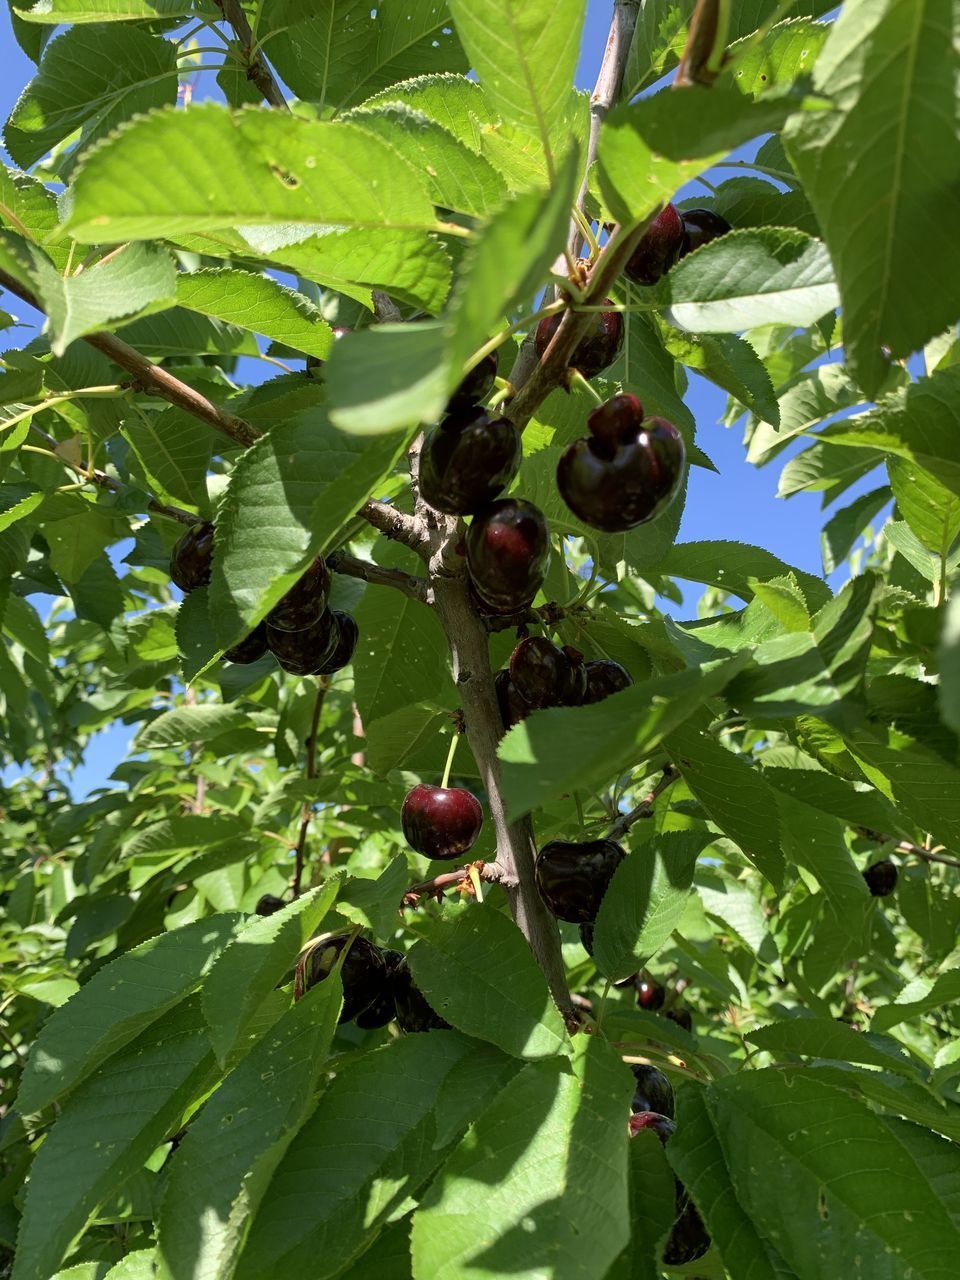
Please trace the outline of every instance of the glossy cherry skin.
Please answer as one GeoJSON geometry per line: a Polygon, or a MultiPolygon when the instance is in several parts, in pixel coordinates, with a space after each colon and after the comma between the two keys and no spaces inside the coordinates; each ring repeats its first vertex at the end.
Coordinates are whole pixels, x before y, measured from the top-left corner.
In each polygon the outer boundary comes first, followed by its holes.
{"type": "Polygon", "coordinates": [[[214,527],[212,523],[206,522],[192,526],[176,543],[171,554],[170,577],[180,590],[188,594],[194,590],[209,583],[211,577],[214,542],[214,527]]]}
{"type": "Polygon", "coordinates": [[[386,969],[386,980],[379,994],[369,1006],[355,1017],[355,1022],[358,1027],[365,1030],[375,1029],[384,1026],[396,1017],[396,1009],[393,991],[393,977],[398,967],[404,960],[403,954],[391,949],[384,949],[382,954],[386,969]]]}
{"type": "Polygon", "coordinates": [[[333,656],[340,639],[340,630],[329,610],[325,610],[313,625],[298,631],[290,631],[277,629],[268,624],[266,629],[268,644],[283,669],[292,674],[301,675],[316,674],[333,656]]]}
{"type": "Polygon", "coordinates": [[[272,629],[288,631],[298,631],[309,627],[318,621],[325,608],[330,586],[330,577],[325,563],[321,557],[317,557],[301,577],[268,614],[266,621],[272,629]]]}
{"type": "Polygon", "coordinates": [[[888,859],[873,864],[863,872],[863,877],[872,896],[877,897],[887,897],[895,891],[899,875],[897,865],[888,859]]]}
{"type": "Polygon", "coordinates": [[[587,424],[589,433],[596,441],[606,444],[611,450],[622,444],[631,443],[636,440],[643,428],[644,416],[643,405],[635,395],[622,393],[607,400],[588,415],[587,424]]]}
{"type": "Polygon", "coordinates": [[[723,217],[711,210],[704,208],[684,210],[681,216],[684,232],[683,242],[680,253],[681,257],[726,234],[733,228],[723,217]]]}
{"type": "Polygon", "coordinates": [[[275,895],[267,893],[263,895],[257,902],[255,908],[255,913],[260,916],[269,916],[282,909],[286,904],[283,899],[275,895]]]}
{"type": "Polygon", "coordinates": [[[586,672],[582,657],[576,651],[560,648],[543,636],[531,636],[521,640],[512,653],[509,667],[510,677],[517,692],[531,708],[543,708],[551,706],[579,704],[586,690],[586,672]]]}
{"type": "Polygon", "coordinates": [[[630,1064],[636,1080],[636,1091],[631,1108],[635,1112],[645,1112],[658,1113],[672,1120],[675,1113],[673,1089],[665,1074],[653,1066],[641,1064],[630,1064]]]}
{"type": "Polygon", "coordinates": [[[544,846],[537,856],[535,870],[537,885],[545,904],[557,918],[578,924],[594,922],[604,894],[617,867],[625,856],[622,847],[612,840],[601,839],[585,842],[553,841],[544,846]]]}
{"type": "Polygon", "coordinates": [[[405,798],[401,810],[401,823],[404,835],[411,847],[428,858],[443,860],[455,859],[469,850],[477,840],[482,826],[483,815],[481,803],[472,793],[462,788],[446,788],[421,784],[412,789],[405,798]]]}
{"type": "Polygon", "coordinates": [[[451,1025],[432,1008],[414,981],[405,957],[393,973],[392,986],[396,1012],[396,1019],[402,1031],[409,1033],[426,1032],[435,1029],[449,1029],[451,1025]]]}
{"type": "Polygon", "coordinates": [[[332,610],[331,614],[337,629],[337,640],[333,654],[315,670],[313,674],[328,675],[333,674],[349,664],[355,651],[359,636],[358,626],[353,616],[338,610],[332,610]]]}
{"type": "Polygon", "coordinates": [[[636,982],[637,1002],[638,1007],[648,1011],[655,1012],[663,1006],[666,995],[664,987],[655,981],[645,979],[641,979],[636,982]]]}
{"type": "Polygon", "coordinates": [[[498,369],[498,352],[494,350],[484,357],[464,378],[452,395],[447,406],[448,413],[478,404],[489,396],[493,388],[498,369]]]}
{"type": "Polygon", "coordinates": [[[504,729],[507,730],[527,716],[531,709],[528,703],[521,696],[514,685],[508,669],[503,669],[496,673],[494,683],[500,714],[504,729]]]}
{"type": "Polygon", "coordinates": [[[628,262],[624,272],[633,283],[644,285],[654,285],[674,264],[680,255],[684,241],[684,228],[680,213],[672,203],[668,203],[647,229],[628,262]]]}
{"type": "MultiPolygon", "coordinates": [[[[369,1007],[381,993],[387,981],[387,967],[380,949],[362,937],[354,937],[342,964],[343,1006],[338,1022],[350,1021],[369,1007]]],[[[334,934],[320,941],[307,959],[305,984],[306,990],[328,977],[349,940],[350,934],[334,934]]]]}
{"type": "Polygon", "coordinates": [[[599,659],[585,663],[586,679],[586,690],[582,700],[585,705],[598,702],[633,685],[633,680],[629,673],[621,664],[609,659],[599,659]]]}
{"type": "Polygon", "coordinates": [[[657,1135],[663,1146],[676,1131],[676,1124],[673,1119],[662,1114],[647,1110],[643,1110],[632,1114],[629,1121],[630,1135],[634,1136],[643,1129],[652,1129],[657,1135]]]}
{"type": "Polygon", "coordinates": [[[515,426],[505,417],[492,417],[478,405],[450,415],[428,433],[421,452],[419,479],[421,497],[432,507],[447,514],[472,514],[496,497],[516,475],[522,456],[521,438],[515,426]]]}
{"type": "MultiPolygon", "coordinates": [[[[621,313],[614,310],[594,313],[591,325],[574,350],[568,366],[578,370],[587,379],[593,378],[614,362],[622,346],[624,337],[623,317],[621,313]]],[[[541,360],[561,322],[563,312],[543,318],[539,323],[535,335],[535,349],[541,360]]],[[[604,299],[603,306],[614,306],[612,299],[604,299]]]]}
{"type": "Polygon", "coordinates": [[[681,1006],[677,1006],[666,1011],[663,1016],[672,1021],[686,1031],[692,1033],[693,1027],[691,1012],[685,1007],[681,1006]]]}
{"type": "Polygon", "coordinates": [[[246,665],[254,663],[264,656],[268,650],[266,627],[264,623],[260,623],[246,637],[224,653],[224,659],[237,664],[246,665]]]}
{"type": "Polygon", "coordinates": [[[476,514],[466,534],[466,561],[474,591],[482,603],[494,613],[515,613],[532,602],[545,578],[550,556],[549,529],[545,518],[538,508],[525,500],[508,498],[491,502],[476,514]]]}
{"type": "Polygon", "coordinates": [[[675,427],[664,419],[649,418],[636,441],[612,449],[592,438],[583,438],[572,443],[561,456],[557,469],[557,486],[568,507],[586,524],[605,532],[623,532],[654,519],[666,509],[677,495],[683,478],[685,451],[682,437],[675,427]]]}

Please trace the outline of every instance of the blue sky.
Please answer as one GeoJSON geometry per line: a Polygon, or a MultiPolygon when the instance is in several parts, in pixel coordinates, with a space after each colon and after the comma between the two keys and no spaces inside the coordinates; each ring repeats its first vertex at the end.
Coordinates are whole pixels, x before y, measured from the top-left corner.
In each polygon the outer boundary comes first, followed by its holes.
{"type": "MultiPolygon", "coordinates": [[[[699,468],[692,469],[679,540],[684,541],[725,539],[761,545],[803,571],[822,573],[818,537],[823,520],[819,495],[802,493],[786,501],[775,497],[781,463],[800,449],[797,443],[773,465],[759,471],[746,462],[739,428],[728,429],[718,424],[727,397],[706,381],[692,376],[686,400],[698,424],[698,441],[719,469],[716,475],[699,468]]],[[[4,121],[35,68],[14,42],[6,5],[0,14],[0,112],[4,121]]],[[[88,752],[88,760],[73,777],[70,787],[77,798],[102,782],[125,753],[131,732],[125,725],[99,736],[88,752]]],[[[591,89],[602,59],[610,10],[609,0],[590,0],[578,84],[591,89]]],[[[0,305],[25,320],[37,318],[23,303],[0,292],[0,305]]],[[[25,344],[24,329],[0,333],[0,347],[25,344]]],[[[862,483],[841,498],[843,506],[875,482],[862,483]]],[[[681,194],[695,194],[698,189],[695,183],[681,194]]],[[[688,602],[697,597],[687,592],[688,602]]]]}

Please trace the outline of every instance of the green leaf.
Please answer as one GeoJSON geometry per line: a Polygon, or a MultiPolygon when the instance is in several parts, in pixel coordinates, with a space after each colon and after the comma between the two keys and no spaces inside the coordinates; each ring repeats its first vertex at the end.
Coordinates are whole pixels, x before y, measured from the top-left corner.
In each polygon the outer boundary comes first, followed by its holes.
{"type": "Polygon", "coordinates": [[[236,113],[210,101],[192,106],[190,111],[158,111],[133,121],[85,157],[75,174],[73,206],[66,226],[72,236],[86,243],[160,237],[242,225],[301,224],[305,227],[433,227],[434,217],[431,201],[409,164],[385,143],[351,123],[313,121],[287,113],[248,109],[236,113]],[[148,168],[141,159],[146,152],[153,158],[148,168]],[[211,168],[209,156],[217,156],[217,165],[211,168]]]}
{"type": "Polygon", "coordinates": [[[822,579],[790,566],[765,549],[735,542],[704,541],[675,544],[661,568],[665,574],[711,585],[750,601],[754,594],[750,579],[764,581],[792,574],[799,583],[811,611],[819,610],[832,596],[822,579]]]}
{"type": "Polygon", "coordinates": [[[32,8],[18,7],[14,10],[20,18],[28,22],[55,25],[63,23],[79,24],[155,18],[184,17],[193,11],[193,0],[35,0],[32,8]]]}
{"type": "Polygon", "coordinates": [[[158,1239],[161,1278],[189,1274],[230,1275],[268,1183],[299,1128],[313,1110],[315,1092],[328,1055],[342,1003],[340,979],[332,977],[312,989],[281,1018],[223,1082],[193,1122],[172,1163],[159,1216],[158,1239]]]}
{"type": "Polygon", "coordinates": [[[925,547],[941,559],[945,561],[960,530],[960,496],[944,487],[935,475],[902,458],[893,457],[887,463],[890,482],[899,510],[913,533],[925,547]]]}
{"type": "Polygon", "coordinates": [[[686,670],[639,683],[600,704],[578,708],[551,709],[534,713],[505,735],[498,752],[503,765],[503,793],[511,819],[519,818],[562,794],[607,784],[651,752],[707,699],[719,693],[750,658],[746,652],[698,670],[686,670]]]}
{"type": "Polygon", "coordinates": [[[304,944],[314,933],[336,899],[340,881],[332,879],[304,894],[272,915],[250,921],[230,946],[226,948],[211,970],[203,987],[203,1007],[213,1047],[221,1063],[229,1063],[250,1046],[262,1030],[255,1022],[259,1008],[282,979],[291,971],[304,944]]]}
{"type": "Polygon", "coordinates": [[[674,330],[667,333],[665,341],[668,350],[685,365],[706,377],[725,390],[744,406],[775,427],[780,424],[780,409],[775,396],[769,374],[753,348],[745,341],[732,334],[723,334],[716,336],[684,334],[674,330]]]}
{"type": "Polygon", "coordinates": [[[584,1275],[604,1275],[630,1239],[627,1193],[627,1113],[633,1080],[616,1053],[598,1037],[580,1037],[572,1069],[561,1059],[529,1064],[508,1084],[446,1164],[415,1213],[412,1240],[413,1271],[418,1280],[463,1280],[486,1275],[550,1276],[552,1280],[583,1280],[584,1275]]]}
{"type": "Polygon", "coordinates": [[[414,978],[435,1010],[462,1032],[492,1042],[515,1057],[536,1059],[564,1052],[569,1046],[561,1015],[554,1004],[545,979],[518,927],[507,917],[489,906],[469,906],[438,919],[421,921],[416,930],[424,937],[410,950],[409,961],[414,978]]]}
{"type": "Polygon", "coordinates": [[[682,259],[658,287],[668,308],[667,317],[680,328],[702,333],[732,333],[767,324],[810,325],[840,304],[830,260],[825,245],[799,231],[785,228],[757,228],[730,232],[682,259]]]}
{"type": "Polygon", "coordinates": [[[139,1169],[202,1088],[212,1063],[197,1000],[171,1011],[163,1021],[107,1063],[73,1095],[43,1143],[34,1162],[25,1201],[13,1274],[17,1280],[46,1280],[55,1271],[73,1239],[101,1203],[139,1169]]]}
{"type": "Polygon", "coordinates": [[[248,713],[237,707],[209,704],[198,706],[182,706],[163,713],[141,729],[135,740],[139,748],[173,747],[210,741],[237,729],[248,727],[251,723],[248,713]]]}
{"type": "Polygon", "coordinates": [[[230,268],[206,269],[177,275],[176,300],[180,306],[255,332],[321,359],[326,358],[333,346],[334,335],[318,308],[303,295],[267,276],[230,268]]]}
{"type": "Polygon", "coordinates": [[[600,905],[594,938],[594,958],[600,971],[612,981],[628,978],[649,962],[667,942],[682,917],[691,888],[698,854],[711,839],[710,833],[699,831],[662,833],[635,849],[617,869],[600,905]]]}
{"type": "Polygon", "coordinates": [[[123,435],[130,443],[152,487],[163,497],[199,510],[207,504],[206,477],[212,451],[216,447],[212,429],[196,418],[172,406],[155,416],[132,414],[123,420],[123,435]]]}
{"type": "Polygon", "coordinates": [[[930,551],[904,522],[888,521],[883,528],[883,536],[897,552],[901,554],[919,574],[931,583],[938,583],[942,574],[945,578],[960,562],[960,554],[956,554],[943,563],[938,555],[930,551]]]}
{"type": "Polygon", "coordinates": [[[171,42],[133,27],[88,28],[81,25],[70,28],[47,45],[37,74],[22,94],[4,130],[5,147],[18,165],[27,168],[78,129],[84,128],[82,143],[85,148],[134,115],[175,102],[177,90],[176,49],[171,42]]]}
{"type": "Polygon", "coordinates": [[[630,1142],[628,1154],[628,1171],[630,1206],[630,1244],[608,1273],[607,1280],[659,1280],[661,1245],[676,1216],[676,1195],[675,1180],[658,1137],[650,1130],[641,1130],[630,1142]]]}
{"type": "Polygon", "coordinates": [[[938,654],[940,677],[939,699],[941,715],[945,722],[956,731],[960,732],[960,595],[955,594],[948,606],[944,621],[938,654]]]}
{"type": "Polygon", "coordinates": [[[232,936],[236,926],[236,916],[224,915],[205,918],[147,941],[98,970],[72,998],[54,1012],[42,1028],[34,1044],[22,1078],[17,1103],[20,1114],[32,1115],[55,1101],[182,1000],[198,984],[232,936]]]}
{"type": "Polygon", "coordinates": [[[821,535],[821,550],[824,572],[830,574],[849,556],[858,538],[862,535],[869,524],[883,509],[890,502],[892,494],[888,487],[882,486],[857,499],[846,507],[838,510],[824,526],[821,535]]]}
{"type": "Polygon", "coordinates": [[[882,1005],[875,1009],[871,1024],[873,1030],[877,1032],[886,1031],[910,1018],[915,1018],[933,1010],[954,1004],[960,997],[960,968],[948,968],[933,979],[918,978],[908,984],[894,1002],[882,1005]]]}
{"type": "Polygon", "coordinates": [[[776,1054],[783,1052],[818,1058],[875,1066],[911,1077],[916,1076],[916,1069],[901,1046],[893,1039],[869,1033],[862,1033],[838,1020],[813,1017],[793,1017],[745,1033],[744,1038],[762,1049],[776,1054]]]}
{"type": "Polygon", "coordinates": [[[854,825],[865,826],[877,831],[893,833],[904,828],[904,820],[880,792],[862,785],[858,788],[821,768],[797,769],[781,767],[763,767],[764,779],[778,790],[806,805],[812,806],[854,825]]]}
{"type": "Polygon", "coordinates": [[[728,50],[728,57],[734,60],[735,85],[739,91],[755,99],[777,87],[788,87],[811,72],[830,31],[830,25],[799,18],[778,23],[769,30],[762,39],[750,39],[733,43],[728,50]]]}
{"type": "Polygon", "coordinates": [[[396,933],[398,906],[404,895],[409,879],[406,854],[400,853],[393,857],[378,877],[372,878],[354,876],[344,881],[337,899],[337,913],[354,923],[371,930],[374,936],[384,941],[390,941],[396,933]]]}
{"type": "Polygon", "coordinates": [[[323,373],[329,396],[330,421],[343,431],[362,436],[388,433],[439,419],[446,403],[451,379],[443,325],[438,320],[405,324],[381,324],[349,335],[337,343],[323,373]]]}
{"type": "Polygon", "coordinates": [[[460,39],[487,98],[505,121],[514,123],[538,140],[550,164],[565,150],[565,131],[571,86],[575,77],[586,5],[580,0],[450,0],[449,7],[460,39]]]}
{"type": "Polygon", "coordinates": [[[780,423],[778,431],[768,427],[759,427],[751,433],[747,458],[756,465],[763,465],[781,451],[790,439],[804,432],[845,408],[862,403],[862,393],[842,364],[825,364],[800,375],[781,396],[779,404],[780,423]]]}
{"type": "Polygon", "coordinates": [[[957,185],[954,66],[949,39],[951,0],[883,0],[844,6],[813,71],[815,87],[832,100],[831,110],[793,118],[784,133],[786,146],[815,210],[835,264],[842,297],[847,358],[858,381],[870,395],[879,389],[887,366],[880,346],[885,343],[895,356],[905,357],[958,318],[957,299],[941,283],[960,274],[960,248],[948,228],[960,219],[960,192],[957,185]],[[864,209],[882,211],[878,216],[863,220],[864,209]]]}

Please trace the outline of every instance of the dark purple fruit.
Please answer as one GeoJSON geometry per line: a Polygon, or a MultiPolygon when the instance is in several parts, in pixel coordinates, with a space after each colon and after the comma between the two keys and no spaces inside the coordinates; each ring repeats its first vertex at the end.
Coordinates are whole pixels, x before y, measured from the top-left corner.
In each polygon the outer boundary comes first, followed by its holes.
{"type": "Polygon", "coordinates": [[[643,405],[635,395],[622,393],[612,397],[592,411],[587,418],[588,431],[595,441],[608,447],[611,454],[619,445],[635,442],[643,428],[644,414],[643,405]]]}
{"type": "Polygon", "coordinates": [[[188,593],[210,583],[214,545],[214,526],[209,521],[192,526],[176,543],[171,554],[170,578],[181,591],[188,593]]]}
{"type": "Polygon", "coordinates": [[[664,987],[655,981],[647,979],[639,979],[636,984],[637,1002],[638,1007],[648,1011],[655,1012],[663,1006],[666,995],[664,987]]]}
{"type": "MultiPolygon", "coordinates": [[[[344,959],[340,974],[343,987],[343,1007],[339,1019],[341,1023],[349,1021],[367,1009],[383,991],[387,981],[387,968],[381,949],[360,936],[354,938],[344,959]]],[[[330,975],[350,938],[350,934],[334,934],[322,939],[308,957],[306,966],[305,987],[307,990],[330,975]]]]}
{"type": "Polygon", "coordinates": [[[434,1029],[449,1029],[451,1025],[430,1006],[425,997],[415,983],[408,964],[405,957],[394,971],[392,985],[397,1021],[402,1031],[409,1033],[425,1032],[434,1029]]]}
{"type": "Polygon", "coordinates": [[[643,1129],[651,1129],[656,1133],[662,1144],[666,1143],[676,1130],[676,1123],[670,1118],[662,1114],[650,1111],[640,1111],[631,1115],[629,1122],[630,1135],[634,1136],[643,1129]]]}
{"type": "Polygon", "coordinates": [[[294,585],[268,614],[266,621],[272,629],[287,631],[299,631],[310,627],[318,621],[325,608],[330,586],[330,578],[325,562],[318,556],[294,585]]]}
{"type": "Polygon", "coordinates": [[[675,1114],[673,1089],[666,1075],[654,1066],[642,1064],[631,1064],[631,1068],[636,1080],[636,1091],[632,1105],[632,1111],[658,1113],[672,1120],[675,1114]]]}
{"type": "MultiPolygon", "coordinates": [[[[587,380],[594,377],[614,362],[622,346],[624,335],[623,317],[619,312],[613,310],[593,313],[590,327],[577,345],[568,365],[578,370],[587,380]]],[[[535,336],[535,347],[538,357],[542,358],[560,325],[563,312],[545,317],[539,322],[535,336]]],[[[610,299],[605,299],[602,305],[612,307],[615,303],[610,299]]]]}
{"type": "Polygon", "coordinates": [[[684,211],[681,215],[684,232],[683,242],[680,253],[682,257],[730,231],[732,227],[722,216],[706,208],[697,208],[684,211]]]}
{"type": "Polygon", "coordinates": [[[506,417],[492,417],[478,405],[449,415],[426,436],[421,454],[419,478],[421,496],[431,507],[448,514],[471,514],[495,498],[516,475],[522,456],[521,438],[515,426],[506,417]]]}
{"type": "Polygon", "coordinates": [[[331,615],[336,624],[337,640],[334,650],[330,657],[315,670],[314,674],[327,675],[333,674],[349,664],[355,651],[359,636],[358,626],[353,616],[338,610],[332,610],[331,615]]]}
{"type": "Polygon", "coordinates": [[[711,1239],[696,1207],[683,1186],[677,1182],[677,1206],[679,1213],[674,1223],[664,1249],[663,1260],[666,1266],[678,1267],[696,1260],[705,1254],[711,1245],[711,1239]]]}
{"type": "Polygon", "coordinates": [[[625,856],[620,845],[608,838],[585,842],[551,841],[541,849],[536,860],[536,880],[542,899],[557,918],[574,923],[589,923],[595,919],[605,892],[616,869],[625,856]]]}
{"type": "Polygon", "coordinates": [[[275,628],[268,624],[266,629],[268,645],[285,671],[298,675],[317,674],[333,657],[340,640],[340,630],[329,610],[325,610],[315,624],[298,631],[289,631],[275,628]]]}
{"type": "Polygon", "coordinates": [[[557,486],[568,507],[586,524],[605,532],[623,532],[653,519],[668,507],[679,491],[684,471],[685,449],[682,437],[675,427],[664,419],[649,418],[635,441],[612,449],[605,443],[592,438],[582,438],[572,443],[561,456],[557,469],[557,486]]]}
{"type": "Polygon", "coordinates": [[[464,378],[452,395],[447,406],[447,413],[479,404],[489,396],[493,388],[498,369],[498,352],[494,350],[486,355],[464,378]]]}
{"type": "Polygon", "coordinates": [[[543,636],[532,636],[521,640],[511,655],[509,669],[514,688],[532,709],[563,705],[575,705],[581,702],[586,690],[586,669],[581,656],[576,650],[557,646],[543,636]]]}
{"type": "Polygon", "coordinates": [[[626,265],[625,273],[630,280],[640,285],[653,285],[673,266],[681,253],[684,241],[684,228],[681,216],[673,203],[668,203],[647,229],[626,265]]]}
{"type": "Polygon", "coordinates": [[[481,803],[472,793],[462,788],[448,788],[419,784],[407,794],[401,807],[401,823],[404,835],[412,848],[432,859],[447,860],[457,858],[469,850],[477,840],[482,826],[483,815],[481,803]]]}
{"type": "Polygon", "coordinates": [[[481,602],[495,613],[514,613],[530,605],[542,584],[548,567],[550,551],[549,528],[541,511],[527,500],[507,498],[491,502],[476,514],[466,534],[466,561],[474,591],[481,602]]]}
{"type": "Polygon", "coordinates": [[[260,916],[269,916],[280,910],[286,905],[283,899],[275,895],[267,893],[263,895],[257,902],[255,908],[255,913],[260,916]]]}
{"type": "Polygon", "coordinates": [[[581,943],[589,956],[593,956],[595,924],[592,922],[586,922],[579,925],[579,934],[581,943]]]}
{"type": "Polygon", "coordinates": [[[265,655],[268,649],[266,628],[265,623],[261,623],[242,640],[224,653],[224,659],[237,664],[246,665],[256,662],[265,655]]]}
{"type": "Polygon", "coordinates": [[[889,860],[885,860],[874,863],[863,872],[863,877],[872,896],[877,897],[886,897],[893,893],[896,887],[898,879],[898,869],[896,864],[889,860]]]}
{"type": "Polygon", "coordinates": [[[505,730],[524,719],[531,709],[529,705],[521,696],[514,685],[508,669],[503,669],[496,673],[494,683],[501,719],[505,730]]]}
{"type": "Polygon", "coordinates": [[[396,1009],[393,991],[393,977],[398,967],[404,960],[403,954],[391,949],[385,949],[382,953],[386,969],[386,980],[379,994],[369,1006],[355,1017],[355,1023],[360,1029],[368,1030],[380,1028],[395,1018],[396,1009]]]}
{"type": "Polygon", "coordinates": [[[691,1012],[685,1007],[681,1006],[677,1006],[666,1011],[664,1016],[686,1031],[692,1033],[693,1027],[691,1012]]]}
{"type": "Polygon", "coordinates": [[[586,691],[582,700],[584,704],[596,703],[633,685],[633,680],[629,673],[621,664],[609,659],[601,659],[585,663],[586,679],[586,691]]]}

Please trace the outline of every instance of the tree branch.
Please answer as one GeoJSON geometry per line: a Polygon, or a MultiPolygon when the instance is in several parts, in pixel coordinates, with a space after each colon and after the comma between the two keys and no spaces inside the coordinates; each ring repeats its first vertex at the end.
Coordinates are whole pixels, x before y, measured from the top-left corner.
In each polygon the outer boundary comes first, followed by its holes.
{"type": "Polygon", "coordinates": [[[426,578],[407,574],[400,570],[383,567],[351,555],[345,551],[339,550],[326,557],[326,562],[329,569],[342,575],[353,577],[372,584],[388,586],[400,591],[409,597],[427,602],[429,584],[426,578]]]}
{"type": "Polygon", "coordinates": [[[388,538],[400,542],[414,550],[421,558],[426,559],[429,543],[427,531],[423,523],[415,517],[402,512],[387,503],[371,499],[364,503],[356,513],[388,538]]]}
{"type": "MultiPolygon", "coordinates": [[[[319,677],[318,684],[309,734],[306,740],[307,754],[305,776],[308,781],[317,777],[316,760],[316,749],[319,723],[329,682],[326,677],[319,677]]],[[[306,799],[302,804],[300,827],[295,853],[295,866],[292,884],[292,893],[294,900],[300,896],[305,861],[306,843],[313,812],[312,804],[306,799]]]]}
{"type": "Polygon", "coordinates": [[[931,849],[927,849],[910,841],[905,840],[859,825],[854,828],[860,836],[879,844],[895,844],[894,852],[907,856],[913,856],[927,862],[960,868],[960,860],[943,852],[944,846],[938,845],[931,849]]]}
{"type": "Polygon", "coordinates": [[[505,886],[514,887],[513,883],[497,862],[485,863],[478,861],[451,872],[439,874],[431,879],[412,886],[404,893],[401,906],[415,906],[422,896],[442,896],[446,889],[470,882],[470,868],[476,869],[481,881],[488,883],[499,883],[505,886]]]}
{"type": "Polygon", "coordinates": [[[247,77],[255,86],[271,106],[289,110],[289,106],[281,89],[263,56],[259,51],[255,51],[253,34],[240,0],[216,0],[217,5],[234,32],[247,62],[247,77]]]}
{"type": "Polygon", "coordinates": [[[668,764],[663,771],[662,777],[656,785],[635,808],[617,818],[608,830],[606,838],[618,841],[637,821],[652,817],[656,801],[679,777],[679,773],[668,764]]]}

